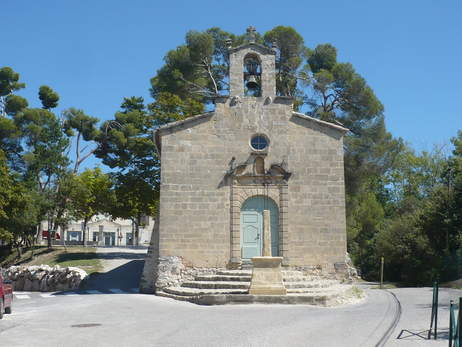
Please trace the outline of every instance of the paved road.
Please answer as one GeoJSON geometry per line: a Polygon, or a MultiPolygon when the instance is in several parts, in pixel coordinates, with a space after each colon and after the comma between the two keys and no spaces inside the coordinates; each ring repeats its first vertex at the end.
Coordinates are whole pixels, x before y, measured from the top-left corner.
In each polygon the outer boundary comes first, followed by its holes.
{"type": "Polygon", "coordinates": [[[87,289],[110,289],[112,288],[127,289],[138,287],[144,264],[144,259],[147,252],[146,248],[141,249],[123,248],[113,247],[115,248],[97,248],[97,254],[102,259],[103,265],[103,273],[91,277],[85,287],[87,289]]]}
{"type": "MultiPolygon", "coordinates": [[[[398,307],[396,299],[387,291],[369,289],[367,299],[360,304],[333,308],[326,308],[306,306],[272,305],[199,306],[150,295],[139,294],[128,287],[136,276],[131,274],[130,279],[119,282],[109,276],[110,284],[123,284],[127,289],[108,285],[65,293],[16,293],[13,315],[7,315],[0,323],[0,346],[45,346],[49,347],[60,346],[264,346],[331,346],[372,347],[377,345],[397,317],[398,307]]],[[[417,332],[428,328],[430,316],[431,288],[404,288],[392,290],[401,304],[402,314],[384,346],[447,346],[448,304],[450,299],[462,295],[461,291],[444,289],[440,290],[439,340],[426,340],[413,336],[396,339],[402,328],[417,332]]],[[[109,272],[122,276],[125,272],[110,267],[118,262],[121,268],[140,258],[133,258],[133,253],[104,252],[109,272]]]]}
{"type": "MultiPolygon", "coordinates": [[[[367,300],[361,304],[336,308],[325,308],[305,306],[273,305],[244,305],[204,307],[149,295],[135,294],[91,294],[80,292],[70,295],[55,295],[43,297],[36,293],[28,299],[15,299],[15,313],[7,316],[0,324],[0,340],[2,346],[208,346],[375,346],[393,321],[396,306],[393,297],[385,291],[369,290],[367,300]],[[90,324],[85,327],[78,327],[79,324],[90,324]]],[[[403,316],[385,346],[447,346],[447,340],[427,341],[419,338],[395,339],[401,329],[418,330],[428,328],[429,306],[415,299],[432,295],[429,288],[394,290],[398,297],[415,303],[403,303],[403,316]]],[[[440,310],[440,328],[447,328],[446,307],[440,310]]],[[[459,292],[441,290],[442,302],[450,296],[457,296],[459,292]]]]}

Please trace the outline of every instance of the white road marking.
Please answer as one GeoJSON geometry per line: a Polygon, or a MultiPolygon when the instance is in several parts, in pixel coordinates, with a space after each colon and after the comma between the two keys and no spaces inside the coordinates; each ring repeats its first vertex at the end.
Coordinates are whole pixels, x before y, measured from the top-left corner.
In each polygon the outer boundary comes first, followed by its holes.
{"type": "Polygon", "coordinates": [[[15,294],[15,297],[18,299],[30,299],[30,296],[29,295],[21,294],[15,294]]]}
{"type": "Polygon", "coordinates": [[[31,293],[33,292],[23,291],[17,291],[14,293],[16,296],[16,293],[22,295],[22,294],[27,295],[33,294],[31,293]]]}
{"type": "Polygon", "coordinates": [[[103,293],[97,290],[86,290],[85,292],[89,294],[101,294],[103,293]]]}
{"type": "Polygon", "coordinates": [[[112,288],[114,289],[109,289],[110,292],[117,294],[121,294],[126,293],[126,292],[122,290],[117,288],[112,288]]]}

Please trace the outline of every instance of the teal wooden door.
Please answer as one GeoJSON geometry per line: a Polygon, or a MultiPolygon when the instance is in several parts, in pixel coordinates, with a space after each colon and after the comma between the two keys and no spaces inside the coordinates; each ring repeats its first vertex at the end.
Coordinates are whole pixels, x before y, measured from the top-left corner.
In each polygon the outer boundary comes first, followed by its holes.
{"type": "Polygon", "coordinates": [[[245,201],[241,208],[241,255],[242,259],[249,259],[253,257],[262,255],[263,237],[263,210],[270,210],[272,245],[272,256],[279,256],[279,230],[278,232],[279,223],[278,208],[274,201],[264,196],[256,196],[250,198],[245,201]]]}

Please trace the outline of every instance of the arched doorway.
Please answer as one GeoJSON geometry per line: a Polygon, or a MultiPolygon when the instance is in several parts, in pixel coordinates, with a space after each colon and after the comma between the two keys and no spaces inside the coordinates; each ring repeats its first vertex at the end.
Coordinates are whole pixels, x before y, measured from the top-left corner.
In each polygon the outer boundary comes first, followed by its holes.
{"type": "Polygon", "coordinates": [[[262,255],[263,237],[263,212],[265,209],[270,211],[272,248],[272,256],[279,256],[279,214],[278,207],[272,199],[265,196],[255,196],[248,199],[242,204],[240,216],[241,232],[241,257],[243,260],[262,255]]]}

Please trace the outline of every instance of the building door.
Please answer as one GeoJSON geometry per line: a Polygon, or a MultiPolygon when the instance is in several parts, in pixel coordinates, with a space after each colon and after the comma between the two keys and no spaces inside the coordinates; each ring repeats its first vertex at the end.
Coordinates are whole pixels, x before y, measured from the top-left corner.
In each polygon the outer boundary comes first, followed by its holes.
{"type": "Polygon", "coordinates": [[[242,259],[249,259],[253,257],[262,255],[263,237],[263,211],[266,209],[270,211],[272,246],[272,256],[279,256],[279,221],[278,208],[273,200],[265,196],[254,196],[245,201],[241,208],[241,215],[240,219],[241,227],[241,255],[242,259]]]}
{"type": "Polygon", "coordinates": [[[114,246],[115,244],[115,233],[113,232],[104,232],[104,245],[107,246],[114,246]]]}

